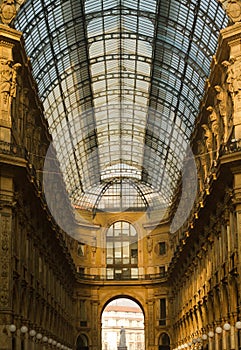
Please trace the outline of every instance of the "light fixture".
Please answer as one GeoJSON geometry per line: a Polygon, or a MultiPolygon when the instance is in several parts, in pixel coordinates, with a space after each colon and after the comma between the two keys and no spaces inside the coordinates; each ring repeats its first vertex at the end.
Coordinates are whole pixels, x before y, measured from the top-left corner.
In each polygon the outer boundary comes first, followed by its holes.
{"type": "Polygon", "coordinates": [[[12,333],[14,333],[16,330],[16,326],[13,324],[12,323],[9,327],[9,331],[12,333]]]}
{"type": "Polygon", "coordinates": [[[30,336],[33,337],[36,335],[36,331],[32,329],[31,329],[29,333],[30,336]]]}
{"type": "Polygon", "coordinates": [[[214,337],[214,332],[213,331],[209,331],[208,334],[209,337],[212,338],[214,337]]]}
{"type": "Polygon", "coordinates": [[[57,342],[54,340],[53,339],[52,345],[55,346],[56,346],[57,342]]]}
{"type": "Polygon", "coordinates": [[[20,331],[22,334],[26,334],[28,332],[28,328],[26,326],[22,326],[20,329],[20,331]]]}
{"type": "Polygon", "coordinates": [[[217,326],[215,330],[215,331],[217,334],[221,334],[222,332],[222,328],[219,326],[217,326]]]}
{"type": "Polygon", "coordinates": [[[49,344],[52,344],[53,343],[53,339],[51,338],[49,338],[48,341],[49,344]]]}
{"type": "Polygon", "coordinates": [[[231,325],[229,323],[225,323],[223,326],[223,328],[225,331],[229,331],[231,329],[231,325]]]}
{"type": "Polygon", "coordinates": [[[44,342],[48,342],[48,339],[45,335],[42,340],[44,342]]]}
{"type": "Polygon", "coordinates": [[[61,347],[61,344],[59,343],[57,343],[56,347],[59,348],[61,347]]]}
{"type": "Polygon", "coordinates": [[[236,329],[239,329],[237,330],[241,329],[241,321],[237,321],[235,325],[236,329]]]}
{"type": "Polygon", "coordinates": [[[37,333],[36,338],[39,340],[43,339],[42,338],[42,334],[41,333],[37,333]]]}
{"type": "Polygon", "coordinates": [[[207,340],[208,336],[205,334],[203,334],[202,337],[203,340],[207,340]]]}

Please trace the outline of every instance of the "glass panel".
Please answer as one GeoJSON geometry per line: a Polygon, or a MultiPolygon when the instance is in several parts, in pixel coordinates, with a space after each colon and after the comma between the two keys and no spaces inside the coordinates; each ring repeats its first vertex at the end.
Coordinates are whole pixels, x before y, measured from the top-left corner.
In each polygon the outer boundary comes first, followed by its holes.
{"type": "Polygon", "coordinates": [[[137,279],[138,277],[138,268],[131,268],[131,278],[133,279],[137,279]]]}
{"type": "Polygon", "coordinates": [[[114,279],[114,269],[108,268],[106,270],[106,275],[107,279],[114,279]]]}
{"type": "Polygon", "coordinates": [[[121,242],[116,242],[115,240],[114,245],[114,254],[115,258],[120,258],[122,257],[121,252],[121,242]]]}
{"type": "Polygon", "coordinates": [[[27,53],[31,60],[34,77],[37,83],[40,97],[43,103],[67,188],[72,203],[93,211],[100,209],[119,211],[127,209],[133,210],[155,206],[170,205],[180,173],[186,146],[191,135],[203,93],[205,81],[210,71],[210,63],[216,49],[219,31],[226,26],[228,20],[220,2],[213,0],[190,1],[120,0],[55,1],[54,6],[51,1],[27,0],[20,8],[15,22],[16,28],[23,31],[27,53]],[[128,113],[120,113],[120,103],[128,113]],[[156,113],[151,113],[143,108],[147,106],[156,113]]]}
{"type": "Polygon", "coordinates": [[[128,242],[124,242],[123,245],[123,264],[129,264],[130,260],[129,257],[130,253],[129,244],[128,242]]]}

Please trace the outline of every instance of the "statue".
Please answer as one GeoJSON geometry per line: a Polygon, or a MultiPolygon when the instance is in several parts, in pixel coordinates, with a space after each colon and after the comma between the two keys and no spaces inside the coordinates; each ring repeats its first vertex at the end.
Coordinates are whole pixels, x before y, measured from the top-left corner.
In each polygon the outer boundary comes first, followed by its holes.
{"type": "Polygon", "coordinates": [[[226,144],[228,140],[229,122],[229,117],[231,114],[231,103],[229,103],[230,99],[230,97],[228,95],[227,90],[218,85],[217,84],[214,88],[216,92],[217,108],[218,106],[219,113],[221,117],[223,124],[223,129],[224,127],[223,134],[223,140],[224,144],[226,144]]]}
{"type": "Polygon", "coordinates": [[[208,153],[210,161],[210,166],[212,166],[213,160],[213,138],[212,133],[208,126],[209,125],[203,124],[202,127],[204,130],[204,137],[205,141],[206,149],[208,153]]]}
{"type": "Polygon", "coordinates": [[[119,348],[123,348],[124,347],[125,349],[126,345],[126,339],[125,330],[123,326],[122,325],[120,332],[120,337],[119,348]]]}
{"type": "Polygon", "coordinates": [[[17,73],[19,69],[22,65],[18,63],[14,65],[12,65],[12,60],[3,59],[3,57],[0,61],[0,97],[1,109],[7,118],[10,117],[10,113],[12,101],[12,97],[16,97],[16,87],[17,73]]]}
{"type": "Polygon", "coordinates": [[[209,114],[209,119],[211,127],[212,135],[213,133],[216,145],[216,160],[218,157],[221,144],[221,125],[219,117],[216,112],[214,108],[212,106],[208,106],[210,107],[207,107],[207,111],[211,114],[209,114]]]}
{"type": "Polygon", "coordinates": [[[147,236],[147,248],[149,255],[152,251],[153,247],[153,241],[151,236],[147,236]]]}
{"type": "Polygon", "coordinates": [[[222,64],[226,69],[226,79],[227,89],[231,96],[232,100],[233,101],[234,101],[235,91],[236,91],[235,82],[235,78],[234,65],[235,59],[234,57],[230,57],[230,61],[223,61],[222,64]]]}

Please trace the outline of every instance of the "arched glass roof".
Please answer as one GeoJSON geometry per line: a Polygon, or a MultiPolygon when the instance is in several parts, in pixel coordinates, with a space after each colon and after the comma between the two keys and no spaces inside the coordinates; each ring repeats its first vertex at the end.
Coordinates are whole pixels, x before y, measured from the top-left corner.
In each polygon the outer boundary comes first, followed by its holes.
{"type": "Polygon", "coordinates": [[[210,63],[217,46],[217,40],[220,29],[226,26],[228,20],[219,2],[215,0],[64,0],[27,0],[20,9],[15,23],[16,27],[24,32],[27,52],[31,59],[34,74],[53,138],[69,194],[73,203],[91,209],[106,202],[101,196],[111,197],[111,190],[120,192],[122,186],[139,195],[138,206],[154,205],[149,193],[155,198],[159,197],[158,203],[170,204],[178,181],[180,177],[187,147],[204,89],[205,81],[209,74],[210,63]]]}

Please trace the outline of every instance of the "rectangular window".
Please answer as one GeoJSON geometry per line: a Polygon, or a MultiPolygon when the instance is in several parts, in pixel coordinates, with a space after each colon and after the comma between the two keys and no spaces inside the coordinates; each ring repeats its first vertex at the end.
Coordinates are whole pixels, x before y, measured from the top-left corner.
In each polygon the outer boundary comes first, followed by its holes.
{"type": "Polygon", "coordinates": [[[165,255],[166,253],[166,242],[159,242],[159,254],[161,255],[165,255]]]}
{"type": "Polygon", "coordinates": [[[84,244],[80,243],[78,243],[78,251],[77,249],[78,256],[84,256],[84,244]]]}
{"type": "Polygon", "coordinates": [[[160,316],[159,325],[166,325],[166,300],[167,299],[163,298],[161,299],[160,300],[160,316]]]}
{"type": "Polygon", "coordinates": [[[159,271],[160,271],[160,275],[161,277],[165,275],[165,266],[160,266],[159,271]]]}
{"type": "Polygon", "coordinates": [[[106,270],[107,277],[106,275],[107,279],[113,279],[114,277],[114,269],[108,268],[106,270]]]}
{"type": "Polygon", "coordinates": [[[85,269],[81,267],[78,267],[78,272],[82,275],[84,275],[85,271],[85,269]]]}

